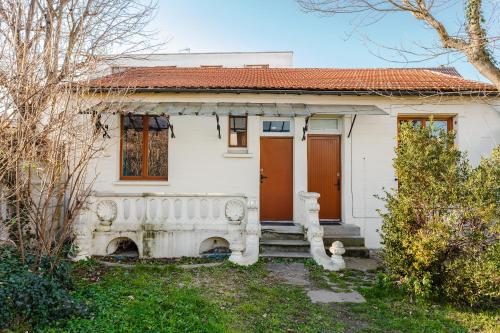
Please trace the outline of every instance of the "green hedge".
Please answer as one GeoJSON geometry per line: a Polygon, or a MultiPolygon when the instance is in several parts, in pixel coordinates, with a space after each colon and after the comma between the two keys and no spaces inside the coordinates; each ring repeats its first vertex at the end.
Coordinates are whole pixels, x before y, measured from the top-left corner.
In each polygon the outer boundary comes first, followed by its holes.
{"type": "Polygon", "coordinates": [[[401,126],[394,165],[399,187],[385,193],[386,210],[380,212],[383,218],[382,237],[384,246],[383,258],[391,275],[409,291],[419,296],[446,299],[471,305],[495,306],[500,303],[500,248],[499,244],[500,192],[500,146],[495,149],[490,158],[483,159],[478,167],[473,168],[464,153],[460,152],[454,142],[455,134],[442,131],[438,134],[431,128],[414,128],[408,123],[401,126]]]}

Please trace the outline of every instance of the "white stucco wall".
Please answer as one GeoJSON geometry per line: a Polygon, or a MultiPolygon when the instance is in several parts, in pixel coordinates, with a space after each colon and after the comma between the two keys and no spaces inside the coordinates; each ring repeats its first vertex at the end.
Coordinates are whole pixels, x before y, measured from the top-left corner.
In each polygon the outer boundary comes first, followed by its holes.
{"type": "MultiPolygon", "coordinates": [[[[168,181],[120,181],[119,158],[120,154],[119,133],[119,115],[114,115],[109,120],[111,138],[104,156],[97,161],[96,169],[98,176],[94,187],[96,191],[143,192],[196,193],[216,193],[235,194],[240,193],[258,197],[259,187],[259,137],[255,135],[248,135],[248,154],[244,158],[230,157],[224,157],[228,153],[227,140],[227,132],[228,122],[227,117],[220,117],[222,139],[218,139],[215,117],[179,116],[171,116],[170,120],[174,127],[175,138],[169,138],[168,147],[168,181]]],[[[257,117],[249,117],[248,132],[258,132],[259,121],[257,117]]]]}
{"type": "MultiPolygon", "coordinates": [[[[330,104],[373,104],[389,113],[385,116],[357,116],[350,138],[346,138],[353,118],[347,115],[341,119],[342,191],[342,222],[360,226],[368,248],[380,247],[378,232],[381,222],[375,209],[383,208],[383,203],[373,195],[382,194],[382,189],[396,186],[392,164],[396,139],[398,114],[441,114],[454,116],[454,127],[457,131],[457,144],[463,150],[467,151],[473,164],[477,164],[482,156],[488,156],[493,148],[500,143],[500,113],[483,100],[465,98],[440,101],[430,99],[402,98],[330,96],[307,95],[232,94],[164,94],[137,95],[132,98],[144,101],[235,102],[330,104]]],[[[171,116],[176,138],[169,140],[169,182],[119,181],[119,132],[117,127],[119,116],[111,116],[109,123],[112,137],[104,157],[99,159],[95,168],[98,177],[94,188],[98,191],[134,192],[197,193],[209,192],[231,194],[241,193],[251,197],[259,197],[259,165],[260,117],[250,116],[248,126],[248,154],[243,158],[227,157],[227,117],[220,117],[222,139],[218,140],[215,117],[198,116],[171,116]]],[[[296,200],[298,191],[307,190],[307,141],[301,141],[304,118],[294,118],[294,147],[294,217],[298,216],[296,200]]]]}

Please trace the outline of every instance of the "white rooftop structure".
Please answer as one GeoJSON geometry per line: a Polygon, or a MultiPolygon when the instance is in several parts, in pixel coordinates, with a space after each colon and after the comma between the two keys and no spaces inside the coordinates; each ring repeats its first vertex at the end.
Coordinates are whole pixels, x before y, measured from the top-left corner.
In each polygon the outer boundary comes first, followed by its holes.
{"type": "Polygon", "coordinates": [[[242,68],[248,67],[251,68],[288,68],[293,67],[293,51],[277,51],[275,52],[227,52],[193,53],[175,53],[133,54],[127,55],[109,56],[108,64],[114,71],[129,67],[147,67],[164,66],[187,67],[219,67],[242,68]]]}

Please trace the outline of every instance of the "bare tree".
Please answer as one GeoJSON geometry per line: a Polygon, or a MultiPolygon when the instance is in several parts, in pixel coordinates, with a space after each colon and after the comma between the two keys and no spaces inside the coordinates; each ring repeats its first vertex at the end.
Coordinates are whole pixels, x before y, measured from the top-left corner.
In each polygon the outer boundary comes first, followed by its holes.
{"type": "Polygon", "coordinates": [[[439,11],[444,11],[457,4],[457,0],[297,0],[301,7],[308,11],[321,13],[326,15],[343,14],[349,14],[360,15],[365,18],[369,16],[376,21],[382,19],[385,15],[400,12],[404,12],[412,15],[417,19],[423,22],[437,33],[439,40],[439,46],[446,51],[454,51],[463,54],[467,60],[471,64],[484,76],[488,79],[500,90],[500,68],[494,54],[500,39],[499,32],[494,28],[500,26],[499,18],[495,16],[497,7],[500,3],[496,4],[491,0],[490,13],[491,20],[486,20],[483,16],[482,12],[484,5],[484,0],[464,0],[464,19],[457,31],[451,32],[438,17],[439,11]]]}
{"type": "Polygon", "coordinates": [[[38,256],[38,262],[44,254],[56,259],[71,236],[72,228],[90,193],[94,179],[88,168],[101,151],[104,145],[101,114],[85,114],[92,96],[85,86],[86,81],[97,75],[104,55],[112,49],[138,50],[148,46],[143,42],[150,39],[143,30],[157,7],[155,2],[127,0],[1,0],[0,5],[0,186],[11,213],[8,217],[0,218],[3,232],[10,230],[11,238],[19,248],[23,256],[28,248],[38,256]]]}

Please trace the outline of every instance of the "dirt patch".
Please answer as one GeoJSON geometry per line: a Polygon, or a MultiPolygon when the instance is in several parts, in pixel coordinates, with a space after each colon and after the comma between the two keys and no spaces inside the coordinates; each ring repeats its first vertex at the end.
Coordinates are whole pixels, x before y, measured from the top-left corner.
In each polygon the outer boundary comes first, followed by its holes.
{"type": "Polygon", "coordinates": [[[357,333],[368,330],[371,324],[368,321],[360,319],[359,315],[352,312],[344,305],[340,303],[332,303],[328,305],[332,309],[331,311],[336,314],[336,318],[340,321],[344,323],[345,327],[344,333],[357,333]]]}

